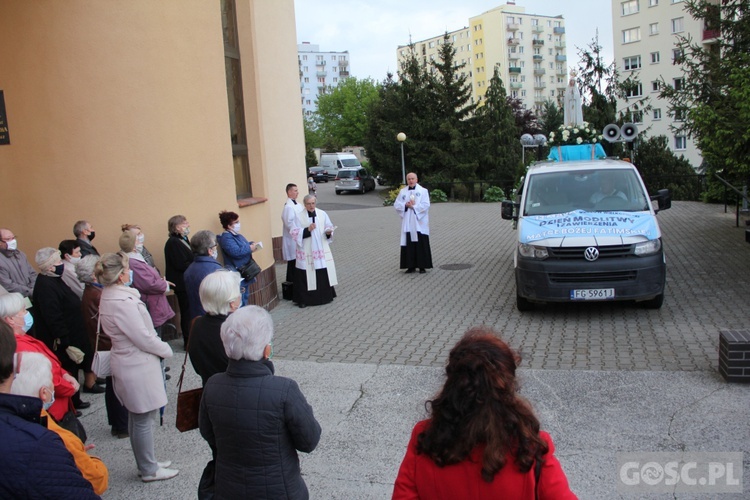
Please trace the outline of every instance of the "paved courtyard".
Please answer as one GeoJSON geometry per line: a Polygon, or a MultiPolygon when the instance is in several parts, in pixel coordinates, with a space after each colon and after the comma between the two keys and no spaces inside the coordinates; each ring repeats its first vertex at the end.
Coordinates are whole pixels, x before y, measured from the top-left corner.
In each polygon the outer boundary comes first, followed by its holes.
{"type": "MultiPolygon", "coordinates": [[[[659,310],[646,310],[637,304],[618,302],[545,305],[525,314],[516,310],[512,254],[516,236],[511,223],[500,218],[499,204],[433,204],[430,212],[434,269],[423,275],[406,275],[398,269],[399,243],[399,219],[392,207],[376,206],[377,194],[334,196],[331,183],[319,186],[319,207],[327,210],[337,229],[332,247],[338,274],[337,298],[332,304],[301,310],[284,300],[273,312],[277,327],[276,353],[281,358],[329,362],[442,366],[452,345],[471,326],[483,324],[496,328],[523,355],[525,367],[546,369],[707,371],[717,369],[718,330],[748,327],[748,300],[750,293],[750,247],[744,240],[744,227],[734,228],[734,213],[725,214],[722,206],[691,202],[674,202],[672,208],[659,214],[668,264],[665,305],[659,310]]],[[[277,266],[277,276],[283,277],[284,266],[277,266]]]]}

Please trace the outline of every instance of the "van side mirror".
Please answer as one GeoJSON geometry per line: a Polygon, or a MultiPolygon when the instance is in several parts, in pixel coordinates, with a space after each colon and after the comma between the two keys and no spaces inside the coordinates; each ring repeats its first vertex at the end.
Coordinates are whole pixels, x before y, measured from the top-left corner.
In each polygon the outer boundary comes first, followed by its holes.
{"type": "Polygon", "coordinates": [[[651,201],[657,201],[659,211],[664,210],[671,208],[671,194],[669,189],[662,189],[657,191],[657,195],[651,196],[651,201]]]}
{"type": "Polygon", "coordinates": [[[509,220],[517,220],[517,216],[514,216],[514,212],[519,206],[518,204],[512,201],[508,200],[501,201],[501,215],[502,219],[509,220]]]}

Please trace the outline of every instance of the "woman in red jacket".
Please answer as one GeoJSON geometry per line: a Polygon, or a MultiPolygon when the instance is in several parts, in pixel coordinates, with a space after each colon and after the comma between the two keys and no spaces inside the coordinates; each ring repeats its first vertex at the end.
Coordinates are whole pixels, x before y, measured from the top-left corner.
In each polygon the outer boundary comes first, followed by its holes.
{"type": "Polygon", "coordinates": [[[577,498],[568,485],[566,477],[554,453],[554,446],[548,434],[540,430],[540,424],[529,403],[517,394],[518,388],[515,373],[519,358],[490,328],[477,327],[468,331],[450,352],[445,384],[435,399],[428,402],[432,418],[416,424],[394,486],[393,499],[466,499],[487,498],[564,500],[577,498]]]}

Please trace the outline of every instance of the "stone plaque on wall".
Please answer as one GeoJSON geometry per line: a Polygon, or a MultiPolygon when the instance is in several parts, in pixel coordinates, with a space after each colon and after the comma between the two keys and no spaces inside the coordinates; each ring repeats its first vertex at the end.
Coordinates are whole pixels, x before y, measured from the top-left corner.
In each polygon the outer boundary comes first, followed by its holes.
{"type": "Polygon", "coordinates": [[[6,145],[10,144],[9,131],[4,98],[4,92],[0,89],[0,145],[6,145]]]}

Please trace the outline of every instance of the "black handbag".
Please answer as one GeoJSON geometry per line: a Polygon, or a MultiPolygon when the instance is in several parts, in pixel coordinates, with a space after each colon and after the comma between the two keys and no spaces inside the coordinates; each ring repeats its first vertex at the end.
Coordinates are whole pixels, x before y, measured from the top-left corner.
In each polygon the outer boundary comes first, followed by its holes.
{"type": "Polygon", "coordinates": [[[238,271],[244,279],[249,280],[253,280],[261,271],[260,267],[251,257],[250,261],[246,264],[242,266],[237,268],[238,271]]]}

